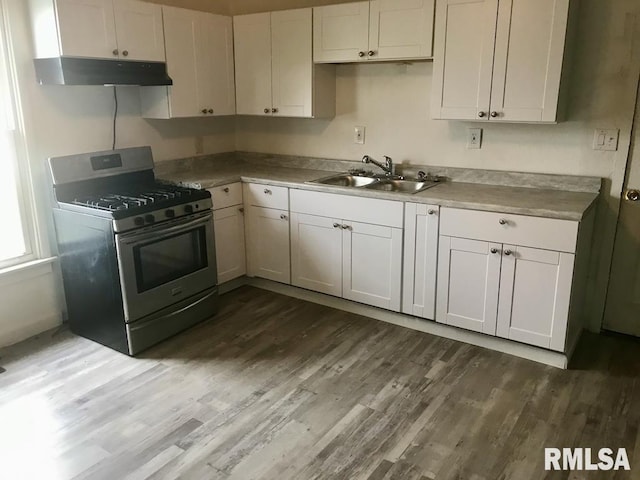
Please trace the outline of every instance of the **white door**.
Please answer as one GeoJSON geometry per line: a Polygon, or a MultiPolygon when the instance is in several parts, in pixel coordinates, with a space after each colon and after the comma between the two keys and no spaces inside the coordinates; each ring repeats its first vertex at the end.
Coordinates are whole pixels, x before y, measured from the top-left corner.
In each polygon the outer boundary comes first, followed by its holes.
{"type": "Polygon", "coordinates": [[[165,48],[162,9],[160,5],[133,0],[114,0],[113,6],[114,10],[117,40],[120,58],[128,60],[165,62],[165,48]]]}
{"type": "Polygon", "coordinates": [[[491,101],[491,121],[556,122],[559,91],[568,16],[569,0],[500,0],[497,29],[491,101]]]}
{"type": "Polygon", "coordinates": [[[272,115],[272,76],[271,53],[271,13],[261,13],[248,15],[237,16],[233,17],[234,31],[235,63],[236,79],[236,99],[237,115],[272,115]]]}
{"type": "Polygon", "coordinates": [[[498,5],[498,0],[438,0],[436,10],[433,77],[431,109],[433,119],[485,120],[489,118],[492,74],[498,5]]]}
{"type": "Polygon", "coordinates": [[[491,335],[495,335],[498,304],[502,245],[480,241],[444,236],[440,236],[439,249],[437,299],[437,309],[436,318],[437,322],[491,335]]]}
{"type": "Polygon", "coordinates": [[[63,56],[101,58],[118,58],[118,48],[112,0],[56,0],[61,51],[63,56]]]}
{"type": "MultiPolygon", "coordinates": [[[[610,280],[607,296],[603,327],[608,330],[632,335],[640,336],[640,90],[637,103],[632,146],[620,213],[615,242],[610,280]]],[[[636,69],[639,57],[636,53],[636,69]]]]}
{"type": "Polygon", "coordinates": [[[214,211],[214,226],[218,280],[218,284],[222,284],[246,274],[245,233],[243,206],[238,205],[214,211]]]}
{"type": "Polygon", "coordinates": [[[251,206],[248,211],[247,226],[248,245],[247,256],[247,268],[249,276],[255,276],[283,283],[290,284],[290,245],[289,222],[287,211],[251,206]]]}
{"type": "MultiPolygon", "coordinates": [[[[166,54],[168,74],[173,79],[173,86],[168,87],[170,118],[191,117],[203,115],[202,111],[206,106],[201,104],[198,92],[199,69],[196,54],[197,46],[200,40],[200,12],[171,7],[163,7],[166,44],[166,54]]],[[[160,91],[162,95],[163,88],[160,91]]]]}
{"type": "Polygon", "coordinates": [[[504,245],[501,274],[497,328],[496,336],[562,352],[564,351],[568,319],[574,263],[574,254],[504,245]]]}
{"type": "Polygon", "coordinates": [[[435,319],[437,263],[439,230],[439,206],[407,203],[405,209],[404,254],[403,289],[403,313],[433,320],[435,319]]]}
{"type": "Polygon", "coordinates": [[[403,233],[402,229],[351,222],[343,222],[346,227],[343,231],[343,298],[394,311],[400,311],[401,303],[401,284],[403,233]]]}
{"type": "Polygon", "coordinates": [[[231,17],[209,14],[201,14],[201,31],[200,40],[197,45],[197,57],[200,68],[198,72],[198,88],[200,97],[199,101],[203,108],[207,108],[209,114],[219,116],[235,114],[235,81],[233,47],[233,26],[231,17]]]}
{"type": "Polygon", "coordinates": [[[291,117],[312,117],[313,66],[312,51],[312,8],[286,11],[271,13],[272,57],[272,75],[273,111],[275,115],[291,117]]]}
{"type": "Polygon", "coordinates": [[[350,3],[317,7],[313,9],[314,25],[313,31],[314,45],[313,61],[317,63],[334,63],[364,61],[368,60],[369,44],[369,1],[350,3]]]}
{"type": "Polygon", "coordinates": [[[342,222],[336,219],[302,214],[291,213],[291,257],[292,285],[339,297],[342,296],[342,222]]]}
{"type": "Polygon", "coordinates": [[[432,57],[433,52],[434,0],[372,0],[370,4],[370,19],[369,50],[375,54],[367,57],[372,60],[411,59],[428,58],[432,57]]]}

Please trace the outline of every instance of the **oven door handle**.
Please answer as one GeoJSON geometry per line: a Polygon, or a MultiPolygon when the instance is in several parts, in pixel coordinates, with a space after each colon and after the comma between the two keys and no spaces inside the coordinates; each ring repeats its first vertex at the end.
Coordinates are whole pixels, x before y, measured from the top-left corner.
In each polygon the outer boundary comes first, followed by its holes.
{"type": "Polygon", "coordinates": [[[120,237],[119,242],[129,245],[139,243],[148,240],[161,240],[178,232],[190,229],[197,226],[204,225],[211,222],[213,217],[210,211],[208,213],[195,219],[168,227],[157,228],[150,232],[131,236],[124,236],[120,237]]]}

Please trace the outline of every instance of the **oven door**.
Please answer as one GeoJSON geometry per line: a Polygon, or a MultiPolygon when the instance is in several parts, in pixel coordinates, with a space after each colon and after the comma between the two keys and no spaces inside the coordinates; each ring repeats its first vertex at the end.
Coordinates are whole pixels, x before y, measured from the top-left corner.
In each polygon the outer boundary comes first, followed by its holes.
{"type": "Polygon", "coordinates": [[[184,300],[216,285],[217,280],[212,212],[201,213],[138,231],[116,236],[120,280],[126,321],[133,322],[150,314],[184,300]]]}

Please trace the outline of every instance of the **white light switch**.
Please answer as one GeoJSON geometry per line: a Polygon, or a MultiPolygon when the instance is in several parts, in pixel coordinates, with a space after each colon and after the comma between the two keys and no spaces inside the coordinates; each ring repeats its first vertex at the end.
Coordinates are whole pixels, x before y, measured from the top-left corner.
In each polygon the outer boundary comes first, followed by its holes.
{"type": "Polygon", "coordinates": [[[482,141],[482,128],[469,128],[467,138],[467,149],[480,149],[482,141]]]}
{"type": "Polygon", "coordinates": [[[365,142],[365,132],[366,128],[363,126],[357,126],[355,127],[354,136],[354,143],[363,145],[365,142]]]}
{"type": "Polygon", "coordinates": [[[618,149],[619,135],[619,129],[596,129],[594,133],[593,148],[595,150],[611,151],[615,151],[618,149]]]}

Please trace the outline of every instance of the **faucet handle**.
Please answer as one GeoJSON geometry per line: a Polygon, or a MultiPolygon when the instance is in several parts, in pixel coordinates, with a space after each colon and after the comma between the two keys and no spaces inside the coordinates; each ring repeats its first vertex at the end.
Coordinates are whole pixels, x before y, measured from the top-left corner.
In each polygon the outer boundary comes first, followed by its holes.
{"type": "Polygon", "coordinates": [[[362,158],[362,162],[365,163],[370,163],[371,158],[370,157],[369,155],[364,155],[362,158]]]}
{"type": "Polygon", "coordinates": [[[428,176],[428,174],[421,170],[417,172],[417,178],[422,181],[426,180],[428,176]]]}

